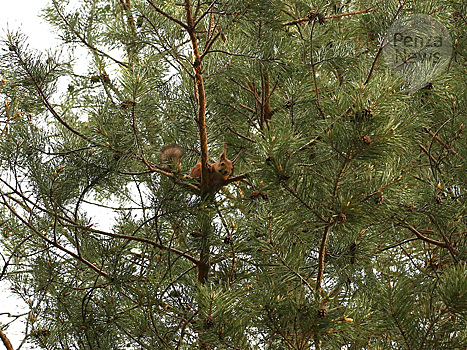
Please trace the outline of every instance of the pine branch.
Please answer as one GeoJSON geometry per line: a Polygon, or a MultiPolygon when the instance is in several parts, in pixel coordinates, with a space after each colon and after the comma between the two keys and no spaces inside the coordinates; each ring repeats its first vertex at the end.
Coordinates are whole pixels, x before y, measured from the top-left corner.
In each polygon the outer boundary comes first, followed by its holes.
{"type": "Polygon", "coordinates": [[[361,198],[360,202],[363,202],[369,199],[373,196],[377,195],[381,195],[383,190],[397,181],[400,181],[403,177],[403,175],[401,175],[395,179],[390,181],[379,188],[366,196],[362,199],[361,198]]]}
{"type": "MultiPolygon", "coordinates": [[[[399,220],[399,225],[405,228],[406,228],[413,233],[420,239],[430,244],[432,244],[440,247],[450,249],[448,248],[454,249],[447,244],[448,243],[438,241],[425,236],[418,230],[407,222],[407,221],[401,218],[397,218],[398,222],[399,220]]],[[[455,252],[456,256],[458,253],[456,250],[455,252]]]]}
{"type": "MultiPolygon", "coordinates": [[[[424,153],[429,157],[431,167],[434,167],[432,166],[436,165],[438,171],[441,173],[443,172],[438,161],[436,159],[430,152],[430,151],[426,149],[423,145],[419,145],[419,146],[424,153]]],[[[430,148],[431,150],[431,147],[430,148]]]]}
{"type": "Polygon", "coordinates": [[[269,122],[271,121],[274,111],[271,110],[270,102],[272,94],[277,87],[278,84],[277,80],[271,92],[270,88],[269,73],[261,70],[261,90],[259,94],[254,83],[247,81],[248,88],[244,88],[252,94],[255,100],[255,104],[256,110],[253,111],[259,114],[259,127],[261,131],[265,124],[269,129],[269,122]]]}
{"type": "MultiPolygon", "coordinates": [[[[206,43],[202,57],[203,57],[208,53],[210,48],[221,35],[221,31],[219,29],[217,32],[215,36],[211,38],[211,32],[212,34],[215,30],[212,29],[212,24],[210,20],[209,25],[209,30],[207,33],[207,37],[209,38],[206,42],[206,43]]],[[[204,17],[211,13],[211,9],[213,8],[217,1],[213,1],[204,12],[196,21],[194,24],[194,27],[197,27],[198,25],[204,17]]],[[[200,4],[198,4],[198,6],[196,10],[196,13],[198,12],[200,8],[200,4]]],[[[218,23],[216,23],[214,28],[218,27],[218,23]]],[[[195,15],[196,18],[196,14],[195,15]]]]}
{"type": "MultiPolygon", "coordinates": [[[[367,9],[356,11],[345,13],[332,15],[330,16],[324,17],[324,21],[325,20],[344,17],[356,15],[370,12],[374,10],[373,8],[367,8],[367,9]]],[[[295,20],[288,22],[282,24],[283,27],[286,26],[299,24],[305,22],[309,22],[311,21],[310,17],[307,17],[303,18],[299,18],[295,20]]]]}
{"type": "Polygon", "coordinates": [[[313,288],[307,280],[291,267],[289,265],[283,258],[280,253],[280,252],[276,247],[274,243],[270,240],[269,244],[272,246],[277,257],[278,257],[282,264],[284,266],[294,275],[299,278],[301,282],[307,286],[310,292],[313,292],[313,288]]]}
{"type": "Polygon", "coordinates": [[[200,262],[186,252],[181,251],[175,248],[161,244],[155,241],[151,240],[147,238],[130,235],[121,234],[110,232],[103,231],[84,226],[74,223],[70,220],[62,217],[59,218],[69,222],[69,224],[61,223],[63,226],[68,227],[86,230],[90,232],[114,238],[126,239],[126,240],[139,242],[148,244],[158,248],[164,250],[174,253],[180,256],[180,257],[184,257],[191,262],[196,265],[200,262]]]}
{"type": "Polygon", "coordinates": [[[327,221],[307,203],[289,186],[284,182],[281,182],[282,186],[298,200],[303,205],[311,212],[320,220],[326,223],[328,223],[328,221],[327,221]]]}
{"type": "MultiPolygon", "coordinates": [[[[146,159],[139,135],[136,122],[136,103],[131,104],[131,108],[132,127],[136,142],[139,152],[141,159],[146,166],[153,172],[157,172],[170,178],[176,181],[176,177],[174,173],[164,170],[159,167],[153,165],[146,159]]],[[[136,82],[133,92],[132,101],[136,102],[138,89],[140,80],[138,75],[136,82]]]]}
{"type": "Polygon", "coordinates": [[[445,244],[451,255],[454,260],[454,261],[458,262],[458,260],[457,256],[459,253],[452,245],[451,243],[443,232],[441,227],[438,222],[433,215],[429,214],[427,214],[431,221],[432,222],[435,224],[439,232],[439,233],[442,237],[445,244]]]}
{"type": "MultiPolygon", "coordinates": [[[[319,250],[318,265],[318,269],[316,287],[316,291],[321,291],[321,287],[324,273],[325,263],[325,258],[328,235],[329,235],[330,229],[333,223],[333,219],[332,217],[328,219],[328,224],[325,226],[319,250]]],[[[347,157],[344,161],[335,182],[332,195],[332,205],[336,202],[337,197],[337,193],[344,173],[348,166],[352,158],[351,150],[347,157]]]]}
{"type": "MultiPolygon", "coordinates": [[[[19,256],[18,252],[27,241],[32,237],[33,237],[33,234],[31,234],[22,239],[14,248],[7,261],[2,254],[2,258],[4,262],[4,264],[0,273],[0,282],[6,276],[8,267],[10,266],[11,262],[11,260],[18,257],[19,256]]],[[[12,315],[8,313],[9,317],[20,317],[18,316],[12,316],[12,315]]],[[[1,313],[0,313],[1,316],[3,314],[1,313]]]]}
{"type": "Polygon", "coordinates": [[[0,139],[2,138],[7,131],[8,129],[8,125],[13,121],[21,117],[21,114],[18,112],[15,116],[11,116],[9,112],[9,103],[6,101],[4,102],[5,106],[5,110],[7,119],[6,119],[4,127],[1,132],[0,135],[0,139]]]}
{"type": "Polygon", "coordinates": [[[120,4],[122,5],[122,8],[125,12],[127,16],[128,24],[129,28],[133,35],[134,34],[136,33],[136,26],[134,18],[131,12],[131,4],[130,0],[120,0],[120,4]]]}
{"type": "Polygon", "coordinates": [[[396,315],[394,308],[394,304],[392,294],[389,301],[390,305],[390,312],[394,322],[395,323],[398,330],[403,338],[408,350],[412,350],[412,347],[410,343],[409,338],[406,331],[404,329],[399,320],[398,315],[396,315]]]}
{"type": "Polygon", "coordinates": [[[14,350],[14,349],[11,343],[8,338],[2,330],[0,328],[0,338],[2,341],[4,345],[7,350],[14,350]]]}
{"type": "Polygon", "coordinates": [[[242,134],[237,131],[227,123],[225,123],[225,127],[234,134],[250,142],[255,143],[257,142],[249,137],[242,134]]]}
{"type": "MultiPolygon", "coordinates": [[[[373,61],[368,75],[363,85],[367,85],[373,74],[377,61],[378,61],[384,47],[384,40],[383,40],[373,61]]],[[[397,18],[399,14],[405,6],[408,0],[404,0],[400,5],[397,11],[393,17],[391,24],[393,24],[397,18]]]]}
{"type": "MultiPolygon", "coordinates": [[[[32,210],[25,204],[26,203],[31,203],[36,208],[40,210],[40,211],[49,215],[57,217],[61,225],[64,226],[91,232],[115,238],[121,238],[140,242],[149,244],[161,249],[166,250],[187,258],[191,262],[198,265],[198,260],[194,258],[185,252],[180,251],[174,248],[166,246],[146,238],[129,235],[125,235],[93,229],[92,227],[81,225],[73,220],[57,214],[52,211],[45,208],[41,207],[36,203],[34,203],[28,198],[9,186],[15,194],[20,196],[25,202],[21,203],[10,195],[6,194],[0,190],[0,194],[3,198],[3,202],[16,216],[36,233],[37,233],[43,238],[47,239],[44,235],[39,232],[33,227],[18,213],[7,203],[5,197],[7,197],[23,207],[32,214],[32,210]]],[[[54,241],[50,241],[51,245],[55,245],[54,241]]],[[[9,185],[2,180],[3,183],[8,186],[9,185]]],[[[75,254],[78,258],[80,257],[76,254],[75,254]]]]}
{"type": "MultiPolygon", "coordinates": [[[[178,67],[174,64],[173,60],[167,59],[165,52],[161,48],[168,52],[170,52],[172,56],[175,60],[189,76],[193,78],[193,73],[183,64],[180,56],[172,47],[168,47],[161,43],[160,45],[154,45],[151,43],[151,47],[155,48],[161,55],[166,63],[170,65],[176,72],[178,67]]],[[[163,37],[158,28],[148,17],[141,13],[142,18],[143,18],[149,23],[153,30],[156,35],[157,35],[162,42],[163,37]]]]}
{"type": "Polygon", "coordinates": [[[169,14],[161,10],[161,9],[154,5],[153,1],[149,0],[147,0],[147,1],[154,10],[168,19],[173,22],[177,24],[183,28],[188,31],[189,29],[187,25],[181,21],[175,18],[169,14]]]}
{"type": "MultiPolygon", "coordinates": [[[[99,274],[108,279],[111,277],[104,271],[100,269],[94,264],[85,259],[79,255],[66,248],[54,241],[45,236],[45,233],[40,232],[27,220],[14,209],[8,202],[5,197],[7,197],[11,200],[15,201],[18,205],[24,206],[24,204],[15,199],[10,196],[5,194],[4,192],[0,190],[0,195],[3,201],[3,203],[15,217],[16,217],[26,226],[38,236],[45,241],[51,245],[57,248],[66,254],[71,256],[86,265],[99,274]]],[[[28,212],[32,213],[32,209],[27,207],[25,208],[28,212]]]]}
{"type": "Polygon", "coordinates": [[[325,264],[325,258],[327,241],[331,225],[332,224],[329,224],[325,226],[319,250],[318,263],[318,269],[316,281],[316,291],[321,292],[322,288],[321,289],[324,272],[325,264]]]}
{"type": "Polygon", "coordinates": [[[186,21],[187,25],[184,27],[189,35],[192,47],[193,59],[193,67],[195,78],[195,95],[197,99],[198,107],[198,112],[196,121],[198,126],[200,142],[201,162],[201,192],[205,193],[209,191],[208,176],[209,171],[208,166],[209,159],[207,138],[206,115],[206,98],[204,84],[204,79],[202,73],[202,58],[199,51],[198,45],[198,41],[195,30],[196,29],[194,20],[192,14],[191,5],[189,0],[185,0],[186,21]]]}
{"type": "Polygon", "coordinates": [[[67,129],[73,133],[89,142],[95,146],[104,146],[94,142],[85,135],[80,132],[67,123],[56,111],[52,105],[49,101],[44,91],[41,86],[40,82],[37,81],[35,77],[31,72],[30,68],[22,58],[18,51],[17,56],[26,72],[31,79],[34,85],[36,90],[40,96],[43,102],[46,107],[52,114],[58,122],[67,128],[67,129]]]}
{"type": "Polygon", "coordinates": [[[92,51],[98,53],[103,56],[124,67],[128,68],[128,64],[124,62],[118,60],[89,43],[84,36],[75,31],[74,27],[61,12],[57,5],[57,1],[53,0],[52,2],[55,8],[56,12],[60,17],[62,21],[66,24],[69,29],[82,43],[92,51]]]}
{"type": "Polygon", "coordinates": [[[395,248],[405,244],[416,240],[420,238],[416,237],[414,238],[410,238],[395,244],[385,247],[381,249],[380,248],[380,253],[381,252],[395,248]]]}
{"type": "Polygon", "coordinates": [[[236,176],[232,176],[230,177],[226,180],[221,183],[222,187],[232,183],[241,181],[248,177],[250,174],[260,171],[258,170],[252,170],[236,176]]]}
{"type": "MultiPolygon", "coordinates": [[[[444,148],[448,150],[449,153],[454,155],[458,155],[458,153],[453,149],[451,147],[449,143],[445,143],[439,136],[438,134],[430,130],[425,127],[425,128],[422,129],[431,136],[444,148]]],[[[464,159],[460,156],[459,155],[460,159],[464,159]]],[[[439,134],[439,129],[438,132],[439,134]]]]}
{"type": "MultiPolygon", "coordinates": [[[[226,232],[227,232],[227,237],[231,240],[226,244],[229,244],[231,248],[232,256],[232,266],[230,270],[229,279],[229,283],[232,283],[236,270],[236,255],[233,243],[232,241],[233,237],[232,233],[229,229],[226,221],[217,203],[214,203],[219,216],[226,232]]],[[[226,243],[225,239],[223,243],[226,243]]]]}
{"type": "Polygon", "coordinates": [[[322,118],[326,117],[325,116],[320,104],[320,100],[318,87],[316,73],[314,61],[313,56],[313,35],[316,23],[314,20],[310,32],[310,62],[312,70],[312,73],[315,91],[316,100],[316,104],[322,118]]]}
{"type": "MultiPolygon", "coordinates": [[[[85,187],[78,198],[75,208],[74,215],[75,221],[78,221],[78,211],[81,203],[84,198],[84,197],[88,192],[90,190],[101,180],[110,173],[110,169],[107,169],[101,174],[95,178],[88,184],[85,187]]],[[[74,233],[75,239],[76,247],[78,255],[81,257],[80,240],[79,242],[77,230],[76,229],[74,233]]],[[[51,191],[52,193],[52,189],[55,178],[53,182],[52,182],[51,191]]],[[[54,231],[56,227],[56,221],[54,225],[54,231]]],[[[55,219],[57,217],[56,212],[54,215],[55,219]]],[[[55,230],[54,232],[54,238],[55,236],[55,230]]],[[[56,239],[53,240],[56,241],[56,239]]]]}
{"type": "MultiPolygon", "coordinates": [[[[201,58],[203,58],[209,53],[215,51],[210,50],[213,44],[217,41],[219,37],[223,37],[223,31],[219,29],[213,38],[210,34],[216,31],[211,29],[211,24],[210,22],[209,34],[208,39],[204,48],[201,58]]],[[[249,2],[242,11],[236,11],[234,17],[229,25],[224,29],[227,30],[230,28],[236,23],[237,23],[240,18],[246,14],[251,6],[251,2],[249,2]]],[[[199,24],[200,20],[210,11],[211,6],[215,5],[217,1],[213,1],[209,7],[201,17],[195,22],[195,28],[199,24]]],[[[215,25],[215,29],[218,25],[218,21],[215,25]]]]}

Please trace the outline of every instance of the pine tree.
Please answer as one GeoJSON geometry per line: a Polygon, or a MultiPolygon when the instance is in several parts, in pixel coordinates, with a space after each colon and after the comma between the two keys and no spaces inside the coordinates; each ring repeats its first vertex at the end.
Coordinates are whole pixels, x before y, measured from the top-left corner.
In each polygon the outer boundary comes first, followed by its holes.
{"type": "Polygon", "coordinates": [[[461,2],[450,0],[350,0],[308,1],[262,0],[170,1],[160,0],[80,1],[76,7],[65,1],[52,0],[42,15],[55,29],[64,45],[56,52],[35,52],[19,31],[5,34],[0,65],[2,108],[0,116],[0,220],[2,262],[0,276],[29,305],[26,339],[46,349],[467,349],[467,306],[466,143],[463,129],[466,122],[467,6],[461,2]],[[422,13],[442,24],[449,34],[453,52],[444,71],[415,88],[407,70],[402,77],[384,62],[384,36],[397,19],[422,13]],[[233,175],[215,187],[209,183],[209,164],[216,162],[226,144],[228,159],[236,159],[233,175]],[[181,171],[160,162],[160,149],[173,142],[185,148],[181,171]],[[196,162],[201,161],[201,179],[186,176],[196,162]],[[77,64],[85,58],[88,64],[84,72],[77,64]]]}

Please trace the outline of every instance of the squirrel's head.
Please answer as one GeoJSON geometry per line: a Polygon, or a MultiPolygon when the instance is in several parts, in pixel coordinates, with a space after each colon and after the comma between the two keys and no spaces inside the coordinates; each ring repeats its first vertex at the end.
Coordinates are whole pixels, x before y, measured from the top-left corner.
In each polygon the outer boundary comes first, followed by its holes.
{"type": "Polygon", "coordinates": [[[224,150],[220,157],[219,161],[216,163],[214,163],[214,168],[215,172],[221,175],[224,179],[228,178],[232,171],[233,166],[233,162],[226,157],[226,147],[224,144],[224,150]]]}

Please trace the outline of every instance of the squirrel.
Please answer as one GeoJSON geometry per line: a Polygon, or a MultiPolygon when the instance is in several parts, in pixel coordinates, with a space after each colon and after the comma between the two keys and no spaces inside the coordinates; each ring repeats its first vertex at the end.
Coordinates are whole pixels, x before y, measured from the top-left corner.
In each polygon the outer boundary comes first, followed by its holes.
{"type": "Polygon", "coordinates": [[[175,143],[173,143],[163,147],[161,150],[161,154],[160,158],[162,165],[162,169],[178,173],[180,172],[182,167],[181,164],[181,159],[185,153],[185,149],[181,146],[175,143]]]}
{"type": "MultiPolygon", "coordinates": [[[[223,152],[220,156],[219,161],[208,165],[208,174],[209,178],[207,182],[209,188],[216,188],[229,178],[232,172],[234,163],[226,157],[226,146],[225,143],[223,152]]],[[[161,161],[165,169],[181,172],[181,159],[184,154],[184,148],[174,142],[172,144],[165,146],[161,149],[161,161]]],[[[188,177],[200,179],[201,177],[201,162],[199,162],[193,166],[188,177]]]]}

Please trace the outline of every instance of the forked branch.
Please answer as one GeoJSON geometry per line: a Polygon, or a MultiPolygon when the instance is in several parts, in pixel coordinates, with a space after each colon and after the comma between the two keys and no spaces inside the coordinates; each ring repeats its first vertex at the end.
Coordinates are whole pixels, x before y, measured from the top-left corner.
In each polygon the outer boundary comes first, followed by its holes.
{"type": "Polygon", "coordinates": [[[201,192],[203,193],[208,190],[208,163],[209,159],[208,154],[208,147],[206,125],[206,99],[203,74],[202,73],[202,58],[199,51],[198,44],[198,40],[196,34],[196,24],[193,15],[190,2],[189,0],[185,0],[186,22],[186,29],[191,41],[193,58],[194,82],[194,91],[198,104],[198,108],[196,121],[198,126],[200,141],[201,163],[201,192]]]}

